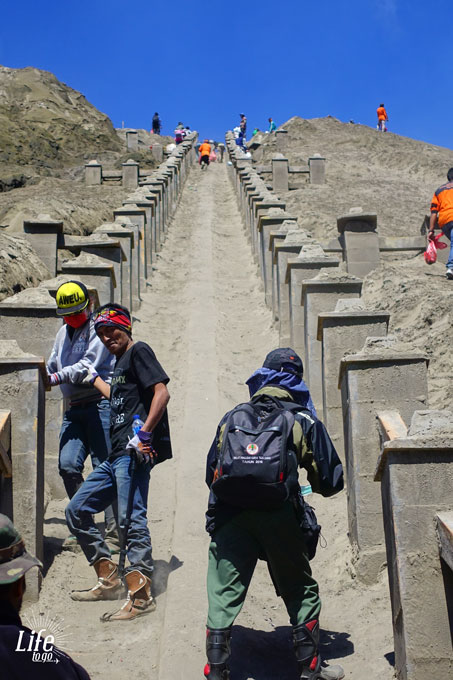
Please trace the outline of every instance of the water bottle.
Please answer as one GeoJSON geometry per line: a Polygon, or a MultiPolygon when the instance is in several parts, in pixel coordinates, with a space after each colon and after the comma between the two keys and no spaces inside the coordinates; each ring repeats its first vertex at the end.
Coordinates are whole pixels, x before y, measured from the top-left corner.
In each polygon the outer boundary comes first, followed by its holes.
{"type": "Polygon", "coordinates": [[[312,492],[312,488],[310,484],[306,484],[308,485],[301,485],[300,490],[301,488],[301,495],[305,497],[306,496],[310,495],[312,492]]]}
{"type": "Polygon", "coordinates": [[[144,424],[139,415],[138,416],[137,414],[133,416],[132,431],[134,436],[138,434],[139,430],[141,430],[144,424]]]}

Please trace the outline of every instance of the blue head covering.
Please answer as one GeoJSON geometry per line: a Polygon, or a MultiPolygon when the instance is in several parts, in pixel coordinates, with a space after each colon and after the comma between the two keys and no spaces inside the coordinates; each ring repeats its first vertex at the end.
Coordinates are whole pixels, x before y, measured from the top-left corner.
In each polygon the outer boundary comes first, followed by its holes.
{"type": "Polygon", "coordinates": [[[262,367],[255,371],[246,382],[251,397],[259,390],[268,385],[273,385],[287,390],[295,402],[310,411],[315,418],[318,417],[307,386],[303,379],[293,373],[282,371],[278,371],[262,367]]]}

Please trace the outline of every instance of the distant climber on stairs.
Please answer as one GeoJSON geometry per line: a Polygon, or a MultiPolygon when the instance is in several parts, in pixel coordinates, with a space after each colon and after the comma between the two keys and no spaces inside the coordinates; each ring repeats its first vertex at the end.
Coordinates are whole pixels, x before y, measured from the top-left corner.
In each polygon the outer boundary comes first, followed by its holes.
{"type": "Polygon", "coordinates": [[[202,171],[208,167],[210,162],[211,146],[209,143],[208,139],[204,139],[203,143],[199,146],[199,163],[202,171]]]}

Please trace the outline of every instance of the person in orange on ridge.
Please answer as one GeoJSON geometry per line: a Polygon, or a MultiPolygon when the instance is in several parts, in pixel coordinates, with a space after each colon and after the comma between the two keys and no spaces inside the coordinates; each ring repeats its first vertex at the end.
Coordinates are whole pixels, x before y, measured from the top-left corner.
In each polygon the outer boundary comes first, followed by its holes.
{"type": "Polygon", "coordinates": [[[209,158],[211,151],[211,146],[208,141],[208,139],[204,139],[203,143],[200,145],[199,150],[200,157],[199,158],[199,162],[202,170],[208,166],[210,161],[209,158]]]}
{"type": "Polygon", "coordinates": [[[386,123],[388,120],[388,116],[385,108],[383,103],[381,103],[377,109],[377,113],[378,119],[377,129],[380,131],[387,131],[386,123]]]}
{"type": "Polygon", "coordinates": [[[430,210],[431,214],[428,235],[428,239],[434,238],[434,232],[437,226],[445,234],[450,241],[450,250],[449,257],[446,264],[446,278],[453,281],[453,168],[449,168],[447,175],[447,182],[438,188],[434,193],[432,198],[430,210]]]}

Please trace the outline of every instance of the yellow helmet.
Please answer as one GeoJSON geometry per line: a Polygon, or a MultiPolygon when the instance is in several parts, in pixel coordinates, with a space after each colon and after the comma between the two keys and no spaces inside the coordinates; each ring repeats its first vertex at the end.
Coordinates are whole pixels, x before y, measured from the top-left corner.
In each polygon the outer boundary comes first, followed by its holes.
{"type": "Polygon", "coordinates": [[[79,281],[68,281],[60,286],[56,292],[57,316],[69,316],[81,312],[88,306],[90,301],[88,291],[85,285],[79,281]]]}

